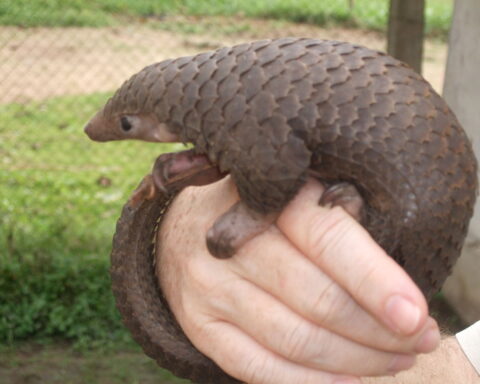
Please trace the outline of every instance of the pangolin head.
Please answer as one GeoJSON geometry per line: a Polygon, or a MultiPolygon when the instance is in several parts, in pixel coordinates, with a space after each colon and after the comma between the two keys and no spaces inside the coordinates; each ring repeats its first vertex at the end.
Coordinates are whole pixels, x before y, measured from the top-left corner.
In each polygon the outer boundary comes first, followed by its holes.
{"type": "Polygon", "coordinates": [[[145,68],[125,82],[108,101],[102,109],[94,115],[84,128],[85,133],[94,141],[107,141],[132,139],[155,142],[179,142],[178,135],[171,130],[166,121],[166,116],[161,116],[165,113],[159,113],[158,99],[162,93],[157,86],[153,93],[151,81],[161,85],[163,82],[161,77],[162,73],[157,64],[145,68]]]}

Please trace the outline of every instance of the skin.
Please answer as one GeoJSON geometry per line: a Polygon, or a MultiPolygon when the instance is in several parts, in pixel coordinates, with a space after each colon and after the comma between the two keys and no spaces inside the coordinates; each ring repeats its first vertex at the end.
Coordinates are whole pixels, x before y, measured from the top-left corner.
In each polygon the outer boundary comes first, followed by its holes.
{"type": "Polygon", "coordinates": [[[399,373],[394,377],[372,378],[366,378],[362,379],[362,384],[456,384],[460,383],[465,384],[480,384],[480,377],[471,364],[466,358],[458,343],[454,337],[449,337],[442,340],[439,348],[433,353],[419,356],[417,363],[412,369],[399,373]]]}
{"type": "Polygon", "coordinates": [[[355,377],[389,375],[411,367],[417,354],[431,352],[438,346],[440,338],[437,324],[428,314],[426,301],[408,275],[376,244],[359,224],[340,207],[330,209],[317,205],[323,188],[318,182],[310,181],[282,213],[274,225],[244,245],[233,259],[220,260],[210,257],[204,242],[205,233],[218,216],[239,199],[232,182],[228,178],[202,188],[188,188],[179,195],[162,222],[159,237],[157,272],[162,289],[182,329],[197,348],[215,361],[229,374],[250,384],[287,383],[332,383],[343,378],[348,383],[360,383],[355,377]]]}

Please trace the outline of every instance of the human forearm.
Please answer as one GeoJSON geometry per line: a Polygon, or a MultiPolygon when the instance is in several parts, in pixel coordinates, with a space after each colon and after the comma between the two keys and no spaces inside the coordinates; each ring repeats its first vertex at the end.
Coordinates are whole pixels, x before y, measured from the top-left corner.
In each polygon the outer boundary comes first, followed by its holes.
{"type": "Polygon", "coordinates": [[[455,337],[447,337],[442,340],[439,348],[431,354],[418,355],[417,362],[413,368],[399,373],[393,377],[371,378],[362,378],[362,384],[456,384],[460,383],[465,384],[480,384],[480,378],[462,351],[455,337]]]}

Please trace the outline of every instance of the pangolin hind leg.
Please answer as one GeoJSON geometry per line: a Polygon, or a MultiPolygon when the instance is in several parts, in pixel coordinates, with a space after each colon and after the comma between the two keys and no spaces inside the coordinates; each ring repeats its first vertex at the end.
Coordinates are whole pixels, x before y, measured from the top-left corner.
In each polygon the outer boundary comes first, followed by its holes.
{"type": "MultiPolygon", "coordinates": [[[[234,205],[216,221],[212,228],[207,232],[207,246],[211,254],[219,258],[225,258],[230,257],[235,254],[236,250],[249,240],[258,234],[266,230],[277,218],[279,213],[262,214],[251,209],[243,202],[239,201],[234,205]]],[[[360,222],[363,218],[363,199],[353,184],[345,182],[341,182],[329,186],[324,192],[320,199],[319,204],[325,206],[341,206],[346,212],[360,222]]]]}
{"type": "Polygon", "coordinates": [[[340,206],[349,214],[358,221],[361,222],[364,218],[364,208],[363,210],[364,203],[363,199],[354,185],[347,182],[341,182],[329,185],[320,198],[319,204],[327,207],[340,206]]]}

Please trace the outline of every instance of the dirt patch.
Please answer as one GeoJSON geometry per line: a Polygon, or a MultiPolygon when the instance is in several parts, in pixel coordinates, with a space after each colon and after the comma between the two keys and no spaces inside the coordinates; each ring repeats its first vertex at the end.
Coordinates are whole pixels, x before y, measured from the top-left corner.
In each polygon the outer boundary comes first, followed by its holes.
{"type": "Polygon", "coordinates": [[[175,377],[168,372],[159,368],[154,361],[148,358],[138,350],[101,352],[101,351],[81,353],[74,352],[66,346],[57,345],[42,347],[32,344],[27,344],[15,349],[0,351],[0,384],[130,384],[134,383],[151,384],[185,384],[190,381],[181,380],[175,377]]]}
{"type": "MultiPolygon", "coordinates": [[[[127,78],[148,64],[168,58],[189,55],[223,46],[259,39],[286,36],[297,36],[348,41],[384,51],[386,43],[384,34],[367,31],[332,28],[326,29],[308,25],[275,21],[255,20],[239,18],[211,17],[198,18],[176,17],[167,19],[130,24],[123,28],[28,28],[0,27],[0,103],[23,102],[65,95],[85,94],[115,90],[127,78]]],[[[442,88],[446,57],[446,44],[432,40],[426,42],[424,75],[439,92],[442,88]]]]}

